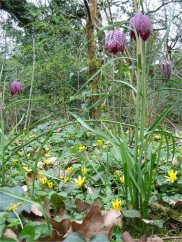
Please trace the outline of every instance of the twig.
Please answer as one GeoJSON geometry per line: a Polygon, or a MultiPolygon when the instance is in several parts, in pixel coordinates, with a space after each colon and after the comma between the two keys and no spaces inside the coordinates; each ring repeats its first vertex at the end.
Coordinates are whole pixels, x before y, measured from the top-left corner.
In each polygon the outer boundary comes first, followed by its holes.
{"type": "Polygon", "coordinates": [[[178,239],[182,239],[182,236],[177,236],[169,237],[171,236],[167,237],[163,237],[162,240],[169,240],[178,239]]]}

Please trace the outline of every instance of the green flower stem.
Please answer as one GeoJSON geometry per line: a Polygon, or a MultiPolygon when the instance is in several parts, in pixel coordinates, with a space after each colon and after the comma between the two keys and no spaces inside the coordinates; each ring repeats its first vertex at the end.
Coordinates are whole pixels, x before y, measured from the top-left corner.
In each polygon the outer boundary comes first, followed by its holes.
{"type": "MultiPolygon", "coordinates": [[[[4,151],[4,138],[5,140],[4,133],[4,114],[3,116],[4,112],[4,101],[5,85],[5,79],[3,85],[2,97],[1,106],[2,104],[0,112],[1,113],[0,117],[1,125],[0,123],[1,127],[1,136],[0,140],[1,142],[0,146],[0,150],[1,166],[1,172],[0,177],[1,175],[1,180],[2,186],[5,182],[5,168],[4,151]]],[[[2,77],[3,67],[2,65],[0,76],[0,81],[2,77]]]]}
{"type": "Polygon", "coordinates": [[[18,214],[14,209],[13,211],[14,213],[18,219],[20,223],[21,229],[23,229],[23,224],[18,214]]]}

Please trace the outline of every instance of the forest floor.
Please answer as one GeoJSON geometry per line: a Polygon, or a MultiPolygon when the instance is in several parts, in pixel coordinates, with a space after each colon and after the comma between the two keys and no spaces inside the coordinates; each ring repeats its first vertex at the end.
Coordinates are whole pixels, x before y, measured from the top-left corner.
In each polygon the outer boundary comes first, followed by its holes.
{"type": "MultiPolygon", "coordinates": [[[[30,130],[25,130],[14,138],[7,148],[4,158],[4,185],[0,187],[0,241],[78,241],[127,242],[138,241],[142,242],[147,241],[157,242],[164,241],[182,241],[182,171],[182,140],[181,133],[175,134],[178,138],[174,143],[170,139],[166,141],[168,145],[162,151],[157,174],[155,178],[155,186],[153,187],[148,209],[148,214],[145,219],[141,218],[141,211],[126,208],[125,190],[125,177],[122,169],[116,160],[114,150],[109,140],[102,139],[96,134],[76,124],[55,130],[51,133],[47,132],[51,126],[51,122],[30,130]],[[170,174],[171,169],[174,176],[170,174]]],[[[162,138],[160,134],[156,134],[151,141],[151,147],[154,151],[162,138]]],[[[126,137],[130,137],[130,130],[125,130],[126,137]]],[[[117,137],[121,133],[112,130],[117,137]]]]}

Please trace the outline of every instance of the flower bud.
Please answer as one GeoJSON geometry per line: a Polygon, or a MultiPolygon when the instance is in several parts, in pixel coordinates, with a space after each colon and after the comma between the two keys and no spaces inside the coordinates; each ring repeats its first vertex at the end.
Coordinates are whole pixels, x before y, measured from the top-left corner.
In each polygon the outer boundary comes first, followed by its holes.
{"type": "Polygon", "coordinates": [[[166,59],[167,60],[163,60],[160,65],[161,75],[166,78],[170,78],[172,70],[172,65],[170,60],[166,59]]]}
{"type": "Polygon", "coordinates": [[[20,81],[15,81],[17,80],[13,81],[10,83],[10,91],[12,96],[16,94],[16,93],[20,94],[22,91],[22,85],[20,81]]]}
{"type": "Polygon", "coordinates": [[[105,40],[105,49],[109,52],[114,55],[118,53],[119,52],[123,52],[125,48],[126,41],[126,37],[124,33],[122,31],[118,30],[109,30],[107,34],[105,40]]]}
{"type": "Polygon", "coordinates": [[[152,27],[150,18],[146,15],[140,14],[135,14],[130,20],[129,26],[131,30],[130,31],[130,35],[131,39],[136,39],[135,32],[137,32],[138,36],[139,36],[143,39],[142,40],[146,41],[149,37],[152,31],[152,27]],[[134,31],[134,29],[136,30],[134,31]]]}

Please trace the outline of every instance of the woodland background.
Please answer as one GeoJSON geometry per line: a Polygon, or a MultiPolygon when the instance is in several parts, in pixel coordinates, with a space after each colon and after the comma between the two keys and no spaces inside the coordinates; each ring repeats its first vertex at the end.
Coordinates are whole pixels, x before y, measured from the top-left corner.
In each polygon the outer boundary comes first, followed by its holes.
{"type": "MultiPolygon", "coordinates": [[[[58,118],[69,119],[71,111],[86,118],[104,118],[129,123],[133,123],[133,113],[134,107],[131,94],[126,88],[120,90],[119,85],[109,81],[113,78],[128,81],[135,84],[136,81],[133,74],[133,80],[129,80],[133,68],[127,60],[125,64],[118,58],[115,62],[115,66],[108,64],[112,57],[108,55],[104,49],[104,42],[105,32],[111,28],[123,25],[126,32],[128,21],[137,8],[134,1],[94,0],[90,1],[68,0],[31,1],[21,0],[0,0],[1,18],[0,63],[3,67],[3,79],[8,83],[13,80],[21,80],[23,84],[23,92],[21,97],[12,98],[17,99],[32,97],[38,99],[31,103],[31,117],[27,117],[22,127],[47,115],[51,121],[58,118]]],[[[167,28],[167,24],[172,15],[172,23],[169,35],[159,52],[153,56],[153,62],[149,70],[148,91],[148,99],[147,122],[149,123],[167,106],[181,99],[180,81],[182,77],[182,34],[182,24],[181,0],[163,0],[153,1],[143,0],[142,4],[144,12],[151,17],[153,24],[153,33],[150,39],[148,56],[152,55],[155,47],[160,41],[167,28]],[[168,80],[161,79],[159,65],[161,61],[167,57],[171,59],[173,66],[172,78],[168,80]]],[[[182,121],[182,103],[178,102],[166,119],[166,125],[174,131],[179,128],[182,121]]],[[[16,107],[17,118],[11,110],[6,116],[7,130],[11,129],[27,110],[27,103],[16,107]]],[[[127,37],[127,50],[123,55],[134,56],[134,50],[128,35],[127,37]]],[[[6,106],[13,100],[9,93],[5,97],[6,106]]]]}

